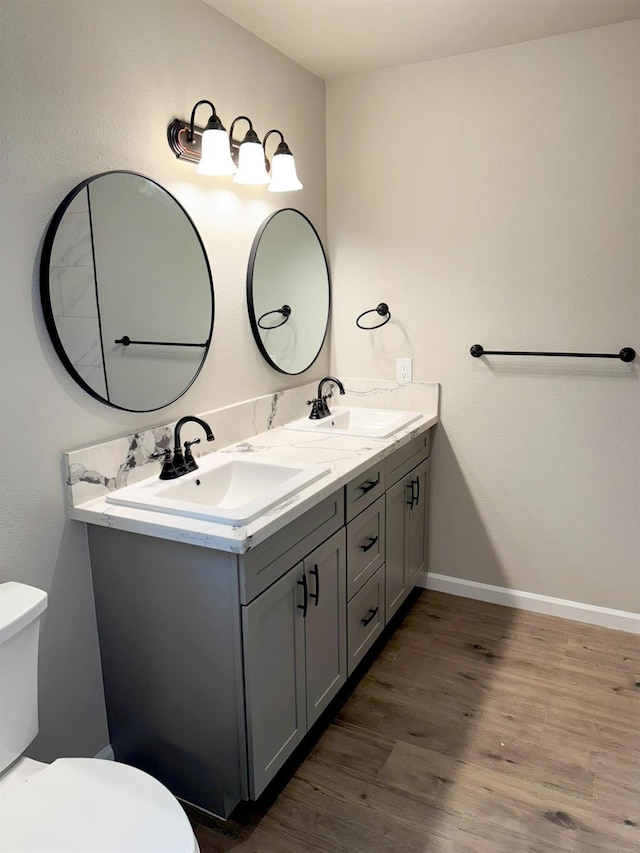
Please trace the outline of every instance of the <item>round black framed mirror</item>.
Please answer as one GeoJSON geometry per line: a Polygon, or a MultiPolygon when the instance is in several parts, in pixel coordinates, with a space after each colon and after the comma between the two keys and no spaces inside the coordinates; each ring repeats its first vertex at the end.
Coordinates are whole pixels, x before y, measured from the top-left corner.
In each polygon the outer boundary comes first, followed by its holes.
{"type": "Polygon", "coordinates": [[[265,360],[279,372],[293,375],[302,373],[312,365],[321,351],[327,332],[330,307],[330,278],[327,260],[319,235],[310,220],[298,210],[286,207],[269,216],[258,230],[252,246],[247,273],[247,298],[249,318],[256,343],[265,360]]]}
{"type": "Polygon", "coordinates": [[[164,408],[184,394],[200,372],[210,347],[214,318],[214,294],[212,277],[205,249],[194,223],[179,202],[157,182],[135,172],[112,171],[93,176],[75,187],[58,207],[45,236],[40,265],[40,291],[46,325],[57,354],[74,380],[95,398],[118,409],[141,412],[164,408]]]}

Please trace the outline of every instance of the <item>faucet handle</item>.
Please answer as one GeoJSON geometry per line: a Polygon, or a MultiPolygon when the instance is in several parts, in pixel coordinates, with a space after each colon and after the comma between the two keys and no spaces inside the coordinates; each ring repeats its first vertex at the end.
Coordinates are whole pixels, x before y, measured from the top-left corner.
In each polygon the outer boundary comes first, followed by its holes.
{"type": "Polygon", "coordinates": [[[164,452],[164,460],[162,469],[159,478],[162,480],[175,479],[177,475],[173,462],[172,453],[168,447],[164,452]]]}
{"type": "Polygon", "coordinates": [[[192,454],[191,449],[192,445],[200,443],[200,439],[198,438],[191,441],[185,441],[184,446],[184,461],[187,472],[188,471],[198,470],[198,466],[192,454]]]}
{"type": "Polygon", "coordinates": [[[310,401],[307,401],[307,405],[311,405],[312,409],[308,419],[316,420],[325,417],[324,409],[326,405],[321,398],[318,398],[310,401]]]}

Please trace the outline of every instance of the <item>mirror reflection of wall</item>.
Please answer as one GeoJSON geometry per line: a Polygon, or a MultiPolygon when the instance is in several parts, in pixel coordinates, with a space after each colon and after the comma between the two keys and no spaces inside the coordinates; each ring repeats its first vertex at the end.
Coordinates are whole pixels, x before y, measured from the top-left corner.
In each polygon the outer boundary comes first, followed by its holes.
{"type": "Polygon", "coordinates": [[[247,278],[247,295],[249,315],[255,340],[266,361],[279,372],[290,374],[300,374],[311,366],[319,354],[326,335],[330,305],[330,285],[327,261],[320,239],[311,222],[299,210],[283,209],[270,216],[259,229],[252,247],[247,278]]]}
{"type": "Polygon", "coordinates": [[[104,362],[101,344],[93,259],[87,187],[83,187],[71,202],[56,232],[51,251],[49,267],[49,289],[52,311],[56,321],[56,326],[68,357],[79,376],[102,396],[106,396],[104,362]]]}
{"type": "Polygon", "coordinates": [[[197,230],[179,203],[162,187],[144,176],[126,172],[111,172],[89,179],[69,194],[56,213],[45,238],[41,266],[41,293],[46,322],[56,350],[72,376],[91,394],[112,406],[133,411],[149,411],[168,405],[184,393],[197,376],[207,354],[213,326],[213,288],[208,261],[197,230]],[[126,336],[133,342],[129,345],[114,342],[126,336]]]}

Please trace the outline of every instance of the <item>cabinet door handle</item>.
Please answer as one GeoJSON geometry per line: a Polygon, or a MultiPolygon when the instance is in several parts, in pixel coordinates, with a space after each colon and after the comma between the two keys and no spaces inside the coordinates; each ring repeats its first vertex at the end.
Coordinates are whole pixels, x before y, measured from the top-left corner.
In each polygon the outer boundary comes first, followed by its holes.
{"type": "Polygon", "coordinates": [[[361,624],[366,627],[374,618],[378,612],[378,606],[374,609],[370,609],[368,616],[362,619],[361,624]]]}
{"type": "Polygon", "coordinates": [[[407,484],[406,488],[411,488],[411,495],[410,499],[405,502],[411,509],[419,503],[420,492],[419,485],[419,478],[410,480],[412,481],[407,484]]]}
{"type": "Polygon", "coordinates": [[[412,480],[411,482],[406,484],[405,489],[411,489],[411,494],[408,500],[404,502],[413,510],[414,502],[414,486],[413,488],[414,481],[412,480]]]}
{"type": "Polygon", "coordinates": [[[357,487],[357,488],[361,490],[363,494],[365,494],[372,489],[376,487],[380,483],[379,479],[375,479],[377,480],[369,481],[365,482],[357,487]]]}
{"type": "Polygon", "coordinates": [[[318,606],[319,600],[319,576],[318,565],[314,564],[313,568],[310,570],[310,574],[315,577],[315,583],[316,593],[309,592],[309,596],[314,602],[314,606],[318,606]]]}
{"type": "Polygon", "coordinates": [[[376,543],[378,540],[378,536],[374,536],[376,537],[369,537],[369,544],[360,546],[362,551],[365,552],[369,551],[376,543]]]}
{"type": "Polygon", "coordinates": [[[307,582],[306,573],[303,573],[302,580],[297,581],[298,585],[303,585],[303,592],[304,596],[302,605],[297,605],[299,609],[303,610],[303,618],[306,618],[308,605],[308,587],[307,582]]]}

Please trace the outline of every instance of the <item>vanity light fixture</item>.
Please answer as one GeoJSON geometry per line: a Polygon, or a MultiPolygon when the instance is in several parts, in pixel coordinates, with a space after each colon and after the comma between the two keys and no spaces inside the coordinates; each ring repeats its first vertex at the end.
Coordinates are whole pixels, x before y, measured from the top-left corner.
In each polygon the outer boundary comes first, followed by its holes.
{"type": "Polygon", "coordinates": [[[271,180],[267,190],[271,192],[287,192],[301,190],[303,186],[296,173],[295,161],[281,131],[272,128],[264,137],[263,146],[266,155],[266,145],[268,138],[271,134],[278,134],[281,140],[276,149],[271,164],[271,180]]]}
{"type": "Polygon", "coordinates": [[[233,120],[228,136],[213,103],[208,100],[199,100],[192,109],[190,123],[176,118],[168,125],[167,135],[169,146],[177,158],[196,164],[196,171],[200,174],[216,176],[234,175],[234,182],[241,184],[260,185],[269,185],[269,192],[288,192],[302,189],[303,185],[298,178],[294,159],[281,131],[275,129],[268,131],[262,144],[248,116],[238,116],[233,120]],[[205,128],[195,126],[196,109],[205,104],[211,108],[211,115],[205,128]],[[274,133],[279,135],[280,140],[270,164],[265,152],[266,140],[274,133]],[[239,120],[247,121],[249,127],[242,141],[233,137],[235,126],[239,120]]]}
{"type": "Polygon", "coordinates": [[[203,104],[207,104],[212,110],[211,116],[201,135],[201,155],[196,170],[200,174],[215,176],[224,176],[236,173],[237,168],[232,159],[228,137],[225,129],[217,114],[214,104],[207,100],[201,100],[195,104],[192,110],[187,141],[192,145],[195,140],[194,125],[196,109],[203,104]]]}
{"type": "Polygon", "coordinates": [[[235,183],[253,185],[268,184],[270,179],[266,166],[264,150],[249,118],[245,116],[239,116],[231,123],[230,136],[232,155],[237,154],[237,171],[233,179],[235,183]],[[241,142],[235,139],[233,133],[235,125],[240,120],[248,122],[249,128],[241,142]]]}

